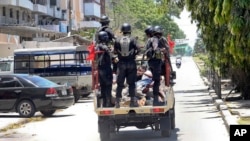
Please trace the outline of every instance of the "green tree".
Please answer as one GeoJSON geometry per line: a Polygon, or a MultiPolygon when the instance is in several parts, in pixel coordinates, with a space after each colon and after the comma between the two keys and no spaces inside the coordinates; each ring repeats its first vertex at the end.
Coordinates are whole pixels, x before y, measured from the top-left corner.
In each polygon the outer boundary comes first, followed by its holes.
{"type": "Polygon", "coordinates": [[[240,88],[242,92],[242,97],[245,99],[250,99],[250,55],[248,55],[250,52],[250,21],[249,23],[250,15],[250,0],[180,0],[181,4],[186,3],[186,7],[191,13],[191,17],[193,22],[197,23],[198,28],[200,29],[203,41],[210,56],[214,56],[210,60],[215,68],[223,69],[227,66],[231,73],[232,79],[240,88]]]}
{"type": "Polygon", "coordinates": [[[201,38],[197,38],[199,39],[196,39],[196,41],[194,45],[194,54],[197,54],[202,53],[202,54],[206,53],[206,51],[204,43],[202,39],[201,38]]]}
{"type": "Polygon", "coordinates": [[[107,12],[112,19],[114,19],[113,24],[112,22],[113,28],[116,32],[117,33],[119,33],[119,28],[122,23],[126,22],[131,24],[133,28],[133,35],[138,36],[140,40],[144,41],[145,37],[144,32],[145,28],[149,25],[159,25],[163,27],[165,31],[164,30],[165,35],[163,36],[167,36],[167,34],[171,34],[172,39],[179,38],[185,38],[185,35],[183,31],[179,29],[178,25],[173,21],[171,17],[174,16],[179,17],[181,10],[177,5],[173,3],[171,7],[170,5],[168,6],[172,8],[171,9],[167,8],[167,10],[160,10],[160,4],[155,2],[155,0],[138,0],[134,1],[128,0],[114,0],[110,3],[112,3],[112,8],[108,7],[107,12]]]}

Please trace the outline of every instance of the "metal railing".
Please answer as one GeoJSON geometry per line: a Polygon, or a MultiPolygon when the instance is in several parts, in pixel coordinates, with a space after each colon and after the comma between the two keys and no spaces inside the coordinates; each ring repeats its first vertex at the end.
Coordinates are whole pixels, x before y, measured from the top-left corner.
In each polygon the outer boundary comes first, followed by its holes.
{"type": "Polygon", "coordinates": [[[221,78],[220,74],[213,69],[212,68],[208,68],[206,72],[206,75],[209,82],[209,88],[214,90],[219,99],[223,98],[222,97],[221,94],[221,78]]]}

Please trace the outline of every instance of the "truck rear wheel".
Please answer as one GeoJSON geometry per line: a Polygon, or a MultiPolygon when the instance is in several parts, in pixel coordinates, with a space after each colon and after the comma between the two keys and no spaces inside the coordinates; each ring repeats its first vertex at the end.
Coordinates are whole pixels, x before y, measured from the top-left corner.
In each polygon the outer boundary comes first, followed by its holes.
{"type": "Polygon", "coordinates": [[[171,109],[171,129],[175,129],[175,109],[173,109],[175,108],[171,109]]]}
{"type": "Polygon", "coordinates": [[[100,132],[100,140],[102,141],[106,141],[110,140],[110,133],[108,132],[100,132]]]}
{"type": "Polygon", "coordinates": [[[100,140],[103,141],[108,141],[110,138],[110,123],[108,118],[106,117],[100,117],[99,115],[98,124],[98,128],[100,136],[100,140]]]}
{"type": "Polygon", "coordinates": [[[166,116],[160,119],[160,124],[161,136],[164,137],[170,137],[171,135],[171,128],[172,128],[171,124],[172,120],[170,111],[169,111],[164,115],[166,116]]]}

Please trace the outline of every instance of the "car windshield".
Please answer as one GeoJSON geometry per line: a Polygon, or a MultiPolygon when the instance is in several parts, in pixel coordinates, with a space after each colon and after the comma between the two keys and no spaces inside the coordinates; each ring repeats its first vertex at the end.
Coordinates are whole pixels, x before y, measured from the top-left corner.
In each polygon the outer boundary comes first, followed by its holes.
{"type": "Polygon", "coordinates": [[[41,87],[45,87],[50,86],[54,87],[55,86],[59,86],[57,84],[51,81],[41,77],[33,75],[34,76],[30,75],[25,76],[27,75],[23,75],[22,77],[31,82],[32,83],[33,83],[38,86],[41,87]]]}

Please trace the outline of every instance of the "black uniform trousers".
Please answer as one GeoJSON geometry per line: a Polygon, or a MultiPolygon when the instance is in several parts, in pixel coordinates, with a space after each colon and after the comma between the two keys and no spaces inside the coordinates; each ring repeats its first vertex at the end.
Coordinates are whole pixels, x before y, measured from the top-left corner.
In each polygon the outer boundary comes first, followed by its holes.
{"type": "Polygon", "coordinates": [[[153,88],[153,94],[154,96],[158,96],[159,94],[160,78],[161,80],[162,66],[163,64],[161,63],[163,63],[161,59],[151,59],[149,60],[148,61],[149,69],[151,70],[152,74],[152,80],[154,81],[153,88]]]}
{"type": "Polygon", "coordinates": [[[100,66],[98,66],[99,76],[99,82],[101,89],[101,98],[111,98],[112,84],[113,78],[111,64],[107,63],[107,64],[100,66]]]}
{"type": "Polygon", "coordinates": [[[118,64],[117,65],[117,89],[116,96],[117,98],[121,98],[122,96],[122,90],[124,87],[124,82],[126,78],[126,83],[128,84],[129,94],[130,97],[135,97],[135,92],[137,73],[137,69],[135,60],[119,60],[118,64]]]}

